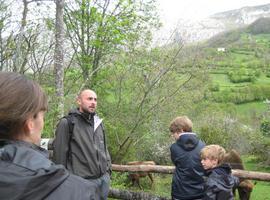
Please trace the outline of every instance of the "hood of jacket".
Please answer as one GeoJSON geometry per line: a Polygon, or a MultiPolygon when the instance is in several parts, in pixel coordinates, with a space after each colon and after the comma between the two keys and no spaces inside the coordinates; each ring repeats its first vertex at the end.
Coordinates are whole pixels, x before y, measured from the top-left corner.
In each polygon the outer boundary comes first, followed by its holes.
{"type": "Polygon", "coordinates": [[[234,187],[235,183],[235,179],[234,178],[231,174],[231,168],[228,164],[224,163],[214,168],[209,171],[207,171],[207,174],[212,176],[211,177],[215,180],[214,181],[217,183],[218,187],[222,188],[224,190],[230,190],[234,187]]]}
{"type": "Polygon", "coordinates": [[[35,145],[26,142],[20,141],[0,140],[0,186],[1,184],[0,191],[1,196],[4,199],[44,199],[50,194],[67,179],[69,175],[62,165],[54,165],[47,157],[47,151],[35,145]]]}
{"type": "Polygon", "coordinates": [[[79,110],[79,108],[74,108],[76,109],[71,109],[68,114],[70,115],[79,116],[82,118],[88,123],[89,123],[92,127],[94,123],[94,130],[96,130],[98,126],[102,123],[103,120],[99,118],[97,114],[95,113],[81,113],[79,110]]]}
{"type": "Polygon", "coordinates": [[[95,113],[83,113],[79,111],[79,108],[73,108],[75,109],[71,109],[68,114],[71,115],[76,115],[80,116],[89,123],[91,123],[91,121],[95,115],[95,113]]]}
{"type": "Polygon", "coordinates": [[[187,132],[185,133],[181,133],[180,137],[179,138],[176,143],[180,146],[187,151],[190,151],[194,149],[194,147],[195,149],[197,145],[199,141],[199,140],[196,134],[191,132],[187,132]]]}

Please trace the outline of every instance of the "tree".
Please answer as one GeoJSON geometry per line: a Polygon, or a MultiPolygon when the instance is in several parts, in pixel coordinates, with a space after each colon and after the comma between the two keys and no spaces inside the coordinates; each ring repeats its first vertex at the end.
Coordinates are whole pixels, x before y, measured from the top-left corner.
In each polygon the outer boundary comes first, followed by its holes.
{"type": "Polygon", "coordinates": [[[11,13],[9,9],[8,10],[9,7],[5,0],[1,0],[0,3],[0,71],[6,70],[8,67],[8,61],[11,57],[12,56],[12,52],[10,50],[10,46],[12,43],[12,33],[8,33],[8,30],[6,29],[10,28],[10,21],[11,13]]]}
{"type": "Polygon", "coordinates": [[[77,0],[67,4],[65,15],[65,22],[67,26],[68,34],[71,44],[76,56],[76,60],[82,71],[82,73],[85,83],[93,87],[96,83],[100,69],[104,66],[104,64],[111,61],[116,52],[124,48],[127,50],[128,45],[127,44],[138,40],[139,36],[143,36],[142,32],[149,30],[152,27],[158,25],[155,23],[154,4],[154,0],[142,1],[118,0],[114,1],[106,0],[99,0],[95,1],[87,0],[77,0]]]}
{"type": "Polygon", "coordinates": [[[63,47],[64,37],[64,23],[63,19],[64,5],[65,0],[57,0],[55,1],[56,5],[56,12],[55,33],[55,52],[54,56],[55,78],[55,83],[56,93],[58,105],[58,109],[59,118],[64,115],[64,83],[63,85],[64,73],[63,60],[64,56],[63,52],[64,46],[63,47]]]}
{"type": "MultiPolygon", "coordinates": [[[[26,17],[27,19],[28,7],[29,3],[31,3],[31,1],[23,0],[23,9],[21,22],[19,32],[17,36],[17,39],[15,51],[13,58],[14,59],[13,64],[13,71],[18,72],[24,73],[25,69],[25,66],[27,62],[26,58],[27,54],[23,55],[23,49],[22,47],[24,38],[25,30],[27,24],[26,17]]],[[[29,51],[29,47],[28,50],[26,51],[29,51]]]]}
{"type": "Polygon", "coordinates": [[[192,105],[191,99],[195,100],[199,99],[193,93],[197,86],[200,89],[204,80],[200,75],[200,81],[194,82],[199,77],[195,74],[200,71],[189,67],[185,67],[184,63],[181,63],[182,59],[178,62],[179,53],[183,51],[181,43],[177,48],[170,49],[165,47],[148,50],[141,48],[131,52],[124,53],[114,62],[113,67],[109,67],[100,71],[100,76],[106,77],[107,80],[99,81],[98,94],[102,94],[105,98],[100,100],[101,111],[106,118],[110,132],[109,141],[113,141],[111,146],[109,145],[112,155],[113,160],[116,164],[126,159],[136,159],[137,156],[141,159],[147,155],[139,156],[139,154],[153,150],[154,146],[157,142],[166,131],[169,121],[179,113],[179,109],[183,110],[182,106],[186,101],[192,105]],[[186,93],[188,98],[182,98],[186,93]],[[147,143],[149,146],[142,146],[147,143]]]}

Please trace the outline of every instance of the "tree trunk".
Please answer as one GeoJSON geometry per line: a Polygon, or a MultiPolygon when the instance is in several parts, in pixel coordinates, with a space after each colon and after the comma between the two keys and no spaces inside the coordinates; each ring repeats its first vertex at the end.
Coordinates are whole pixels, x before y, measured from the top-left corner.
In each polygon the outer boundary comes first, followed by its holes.
{"type": "Polygon", "coordinates": [[[122,199],[129,200],[135,199],[148,200],[170,200],[170,198],[156,196],[154,195],[142,192],[135,192],[124,190],[122,190],[110,188],[109,195],[110,198],[122,199]]]}
{"type": "Polygon", "coordinates": [[[54,56],[55,80],[56,94],[57,100],[57,104],[58,118],[62,117],[64,114],[64,82],[63,84],[64,76],[64,68],[63,64],[64,56],[63,52],[64,46],[63,47],[64,35],[64,23],[63,19],[64,5],[64,0],[57,0],[55,1],[56,5],[56,10],[55,35],[55,52],[54,56]]]}
{"type": "Polygon", "coordinates": [[[24,61],[23,56],[25,56],[26,57],[28,55],[23,55],[22,50],[23,38],[26,25],[26,21],[28,10],[28,4],[30,3],[26,1],[28,0],[23,0],[23,10],[21,24],[17,39],[15,52],[14,56],[13,67],[13,71],[15,72],[19,72],[23,73],[24,72],[23,59],[24,61]]]}

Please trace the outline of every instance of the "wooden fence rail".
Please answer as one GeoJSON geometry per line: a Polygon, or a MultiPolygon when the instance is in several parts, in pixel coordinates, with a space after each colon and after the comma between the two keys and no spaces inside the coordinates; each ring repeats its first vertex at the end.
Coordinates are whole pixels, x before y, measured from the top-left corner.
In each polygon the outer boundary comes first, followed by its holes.
{"type": "MultiPolygon", "coordinates": [[[[172,166],[152,165],[124,165],[112,164],[112,169],[113,171],[124,172],[149,172],[158,173],[173,174],[176,167],[172,166]]],[[[250,179],[253,180],[266,181],[270,182],[270,173],[258,172],[253,171],[237,170],[232,170],[232,174],[240,178],[250,179]]],[[[45,138],[41,140],[41,146],[49,150],[52,150],[52,138],[45,138]]]]}
{"type": "MultiPolygon", "coordinates": [[[[175,167],[173,166],[152,165],[122,165],[112,164],[112,169],[113,171],[124,172],[146,172],[161,173],[170,174],[174,173],[175,167]]],[[[232,174],[240,178],[255,180],[264,181],[270,181],[270,173],[258,172],[253,171],[237,170],[232,170],[232,174]]]]}
{"type": "MultiPolygon", "coordinates": [[[[172,166],[152,165],[122,165],[114,164],[112,165],[112,169],[113,171],[124,172],[149,172],[158,173],[173,174],[176,167],[172,166]]],[[[258,172],[253,171],[237,170],[232,170],[232,174],[240,178],[250,179],[253,180],[266,181],[270,182],[270,173],[258,172]]],[[[49,150],[52,150],[52,141],[54,141],[50,138],[46,138],[41,140],[41,146],[49,150]]]]}
{"type": "MultiPolygon", "coordinates": [[[[112,170],[118,172],[150,172],[154,173],[173,174],[176,167],[172,166],[152,165],[124,165],[112,164],[112,170]]],[[[135,192],[126,190],[122,190],[111,188],[110,187],[109,196],[111,198],[128,200],[132,199],[147,200],[170,200],[170,198],[157,196],[155,195],[143,192],[135,192]]],[[[270,173],[258,172],[253,171],[237,170],[232,170],[232,174],[240,178],[255,180],[264,181],[269,181],[270,183],[270,173]]],[[[48,138],[41,141],[41,147],[48,149],[52,154],[52,139],[48,138]]]]}

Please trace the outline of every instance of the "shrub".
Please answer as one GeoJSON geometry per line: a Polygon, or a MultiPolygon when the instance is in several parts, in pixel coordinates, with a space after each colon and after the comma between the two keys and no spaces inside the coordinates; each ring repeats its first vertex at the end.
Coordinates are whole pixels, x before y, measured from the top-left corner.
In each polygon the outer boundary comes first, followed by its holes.
{"type": "Polygon", "coordinates": [[[268,120],[263,120],[260,126],[260,130],[264,136],[268,136],[269,138],[270,134],[270,121],[268,120]]]}
{"type": "Polygon", "coordinates": [[[220,91],[220,87],[219,84],[211,84],[209,87],[210,91],[215,92],[220,91]]]}
{"type": "Polygon", "coordinates": [[[229,102],[237,104],[245,103],[255,101],[260,101],[264,99],[269,99],[270,97],[270,86],[266,85],[252,85],[248,86],[239,88],[234,88],[230,90],[225,90],[214,92],[208,95],[208,99],[209,99],[216,102],[229,102]]]}
{"type": "Polygon", "coordinates": [[[202,128],[201,126],[199,133],[200,131],[200,136],[203,141],[207,144],[218,144],[224,146],[224,147],[227,146],[228,139],[228,135],[224,133],[225,132],[215,127],[209,126],[203,126],[202,128]]]}
{"type": "Polygon", "coordinates": [[[261,73],[261,71],[259,70],[255,70],[254,76],[255,74],[256,77],[260,77],[261,73]]]}
{"type": "Polygon", "coordinates": [[[233,148],[237,150],[242,153],[248,153],[251,151],[250,140],[252,133],[253,135],[253,130],[248,126],[245,125],[241,123],[237,120],[231,117],[225,116],[215,116],[207,117],[206,115],[204,120],[203,118],[203,125],[200,126],[199,130],[200,136],[206,143],[207,144],[218,144],[222,146],[227,149],[231,149],[233,148]]]}
{"type": "Polygon", "coordinates": [[[270,151],[266,150],[270,148],[270,139],[269,137],[265,137],[261,134],[262,135],[256,134],[254,134],[254,139],[253,137],[250,141],[250,145],[252,148],[252,154],[254,154],[258,159],[258,161],[263,163],[264,164],[269,165],[270,163],[270,151]]]}
{"type": "Polygon", "coordinates": [[[260,70],[249,70],[243,67],[235,71],[229,71],[227,74],[231,82],[235,83],[250,82],[254,83],[256,80],[256,78],[260,76],[260,70]]]}
{"type": "Polygon", "coordinates": [[[266,77],[270,78],[270,70],[266,72],[266,77]]]}

